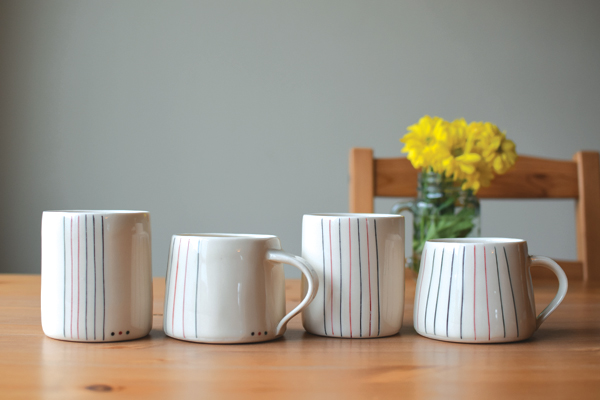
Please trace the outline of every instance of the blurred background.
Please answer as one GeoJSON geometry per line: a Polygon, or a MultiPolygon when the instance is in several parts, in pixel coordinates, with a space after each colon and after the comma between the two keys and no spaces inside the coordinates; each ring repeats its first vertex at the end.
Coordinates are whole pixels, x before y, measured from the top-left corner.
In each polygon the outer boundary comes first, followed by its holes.
{"type": "MultiPolygon", "coordinates": [[[[376,158],[401,156],[399,138],[424,114],[495,122],[516,143],[519,154],[568,159],[579,149],[600,150],[600,3],[593,0],[484,1],[480,0],[362,1],[146,1],[0,0],[0,273],[40,273],[40,222],[43,209],[131,209],[151,211],[153,234],[153,273],[164,276],[170,235],[185,232],[267,233],[279,236],[286,251],[301,253],[301,219],[305,212],[348,212],[348,154],[351,147],[373,147],[376,158]]],[[[576,259],[574,201],[546,201],[482,201],[482,235],[528,239],[531,253],[576,259]]],[[[396,200],[377,200],[376,212],[388,212],[396,200]]],[[[288,277],[299,276],[288,266],[288,277]]]]}

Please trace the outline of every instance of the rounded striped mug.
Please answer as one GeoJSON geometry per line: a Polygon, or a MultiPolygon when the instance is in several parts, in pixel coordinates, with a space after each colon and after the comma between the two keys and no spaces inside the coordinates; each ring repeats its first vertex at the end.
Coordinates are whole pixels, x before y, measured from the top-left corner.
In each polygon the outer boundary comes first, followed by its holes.
{"type": "Polygon", "coordinates": [[[447,341],[474,343],[514,342],[529,338],[562,301],[567,291],[568,283],[566,275],[556,262],[546,257],[529,255],[526,241],[519,239],[497,238],[465,238],[461,239],[437,239],[427,241],[424,247],[416,288],[413,319],[415,328],[418,333],[429,338],[447,341]],[[558,292],[546,308],[536,317],[534,296],[530,270],[531,265],[539,265],[547,268],[556,274],[559,282],[558,292]]]}
{"type": "Polygon", "coordinates": [[[311,266],[298,256],[282,251],[279,238],[271,235],[239,234],[173,234],[167,270],[163,329],[169,337],[193,342],[216,343],[248,343],[269,341],[282,336],[290,319],[301,311],[314,297],[318,284],[311,266]],[[307,293],[298,306],[286,315],[285,284],[283,263],[299,268],[309,283],[307,293]]]}

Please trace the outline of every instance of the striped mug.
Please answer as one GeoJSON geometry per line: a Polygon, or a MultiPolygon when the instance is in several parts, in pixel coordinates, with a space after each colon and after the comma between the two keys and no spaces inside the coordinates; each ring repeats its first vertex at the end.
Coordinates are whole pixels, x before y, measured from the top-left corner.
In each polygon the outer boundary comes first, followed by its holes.
{"type": "Polygon", "coordinates": [[[41,307],[42,327],[45,334],[54,339],[85,342],[100,342],[129,340],[144,337],[150,332],[152,323],[152,279],[150,214],[145,211],[119,211],[113,210],[79,211],[44,211],[42,218],[42,260],[41,307]]]}
{"type": "Polygon", "coordinates": [[[520,341],[529,338],[564,299],[568,285],[566,274],[554,261],[546,257],[529,255],[526,241],[519,239],[493,238],[467,238],[463,239],[439,239],[427,241],[424,248],[416,289],[414,307],[414,327],[420,335],[439,340],[472,343],[491,343],[520,341]],[[540,265],[554,272],[558,278],[559,285],[557,294],[547,307],[536,317],[533,288],[529,270],[532,265],[540,265]]]}
{"type": "Polygon", "coordinates": [[[164,316],[163,324],[166,335],[180,340],[209,343],[248,343],[269,341],[282,336],[290,319],[300,312],[314,297],[318,284],[311,266],[298,256],[282,251],[279,238],[271,235],[236,234],[179,234],[173,236],[167,269],[164,316]],[[285,284],[283,262],[300,269],[308,283],[307,293],[298,306],[286,315],[285,284]]]}
{"type": "MultiPolygon", "coordinates": [[[[397,215],[373,214],[311,214],[303,216],[302,241],[302,256],[314,266],[319,280],[319,289],[314,301],[304,310],[302,318],[304,328],[311,333],[324,336],[350,338],[373,338],[393,335],[398,333],[401,327],[404,308],[404,217],[397,215]]],[[[303,292],[307,290],[306,282],[303,281],[303,292]]]]}

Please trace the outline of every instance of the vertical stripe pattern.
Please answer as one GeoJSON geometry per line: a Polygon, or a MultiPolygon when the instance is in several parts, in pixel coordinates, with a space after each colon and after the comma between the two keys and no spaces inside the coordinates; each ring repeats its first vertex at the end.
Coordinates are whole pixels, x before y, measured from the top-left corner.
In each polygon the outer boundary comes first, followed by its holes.
{"type": "Polygon", "coordinates": [[[198,287],[200,271],[200,243],[198,242],[197,262],[196,269],[196,283],[195,300],[196,298],[195,305],[195,337],[198,338],[198,300],[197,302],[198,296],[198,287]]]}
{"type": "Polygon", "coordinates": [[[503,248],[506,261],[506,265],[507,267],[510,286],[513,300],[514,311],[515,315],[515,320],[517,332],[517,337],[519,337],[519,324],[517,310],[514,292],[511,275],[510,271],[510,267],[507,254],[505,248],[503,248]]]}
{"type": "Polygon", "coordinates": [[[377,238],[377,221],[373,219],[375,238],[376,261],[377,267],[377,284],[378,310],[377,308],[378,316],[378,337],[381,333],[381,303],[380,280],[379,257],[378,243],[377,238]]]}
{"type": "Polygon", "coordinates": [[[322,260],[323,314],[323,335],[341,336],[378,337],[381,332],[381,306],[379,264],[379,245],[377,237],[377,229],[375,220],[367,218],[341,218],[337,219],[338,230],[334,229],[336,220],[321,219],[321,242],[322,252],[319,256],[322,260]],[[328,223],[329,229],[325,232],[327,228],[323,225],[328,223]]]}
{"type": "Polygon", "coordinates": [[[104,227],[104,216],[101,216],[102,226],[102,274],[103,294],[102,299],[103,297],[103,328],[102,330],[103,340],[105,340],[106,326],[106,296],[105,273],[105,250],[104,227]]]}
{"type": "Polygon", "coordinates": [[[475,244],[471,252],[471,245],[452,246],[450,266],[444,264],[445,250],[450,248],[432,246],[430,258],[426,248],[423,253],[415,299],[414,325],[417,332],[427,335],[476,341],[491,341],[513,337],[519,338],[521,333],[518,311],[523,308],[522,301],[518,297],[514,286],[521,287],[523,278],[515,269],[511,268],[511,260],[505,246],[501,249],[505,256],[499,259],[498,252],[499,248],[475,244]],[[490,257],[490,272],[487,267],[487,257],[490,257]],[[446,323],[445,331],[437,325],[446,323]],[[496,273],[492,272],[495,260],[496,273]],[[441,256],[435,253],[441,250],[441,256]]]}
{"type": "Polygon", "coordinates": [[[85,272],[85,292],[86,290],[85,297],[85,337],[88,341],[88,272],[87,274],[88,268],[88,241],[87,222],[88,219],[86,214],[85,216],[85,272]]]}
{"type": "MultiPolygon", "coordinates": [[[[321,220],[322,245],[323,257],[323,264],[322,273],[323,277],[324,277],[326,273],[325,256],[325,248],[324,233],[323,220],[321,220]]],[[[327,305],[326,297],[326,288],[324,285],[323,290],[323,318],[324,330],[326,336],[327,334],[326,319],[326,303],[327,305]]]]}
{"type": "MultiPolygon", "coordinates": [[[[185,299],[186,297],[187,276],[188,266],[189,255],[190,239],[188,239],[187,249],[186,253],[185,266],[184,280],[183,289],[183,298],[185,299]]],[[[184,301],[182,305],[182,327],[183,337],[186,338],[185,331],[185,301],[184,301]]]]}
{"type": "Polygon", "coordinates": [[[424,321],[425,333],[427,333],[427,316],[429,308],[429,302],[431,290],[431,286],[433,281],[433,274],[435,263],[435,258],[436,248],[435,250],[434,248],[432,265],[428,288],[427,299],[426,303],[424,321]]]}
{"type": "Polygon", "coordinates": [[[488,340],[491,340],[491,327],[490,323],[489,302],[488,286],[487,269],[487,257],[485,249],[485,246],[483,246],[484,264],[485,279],[486,299],[487,323],[488,321],[488,340]]]}
{"type": "Polygon", "coordinates": [[[105,256],[104,225],[103,216],[97,215],[102,220],[100,224],[96,224],[96,215],[90,215],[91,223],[88,223],[88,215],[63,216],[63,273],[64,279],[63,302],[63,327],[62,331],[64,339],[89,340],[106,339],[106,299],[105,276],[105,256]],[[98,290],[98,286],[101,281],[102,290],[98,290]],[[101,315],[101,321],[97,320],[101,315]],[[100,271],[98,265],[102,266],[100,271]]]}
{"type": "Polygon", "coordinates": [[[474,268],[473,269],[474,273],[473,286],[473,321],[474,339],[477,340],[476,311],[477,293],[477,277],[476,279],[477,274],[476,251],[476,246],[473,246],[473,253],[474,257],[473,260],[473,264],[474,268]]]}
{"type": "Polygon", "coordinates": [[[331,276],[330,283],[330,306],[331,310],[330,311],[331,327],[332,335],[335,335],[335,330],[333,324],[333,305],[334,301],[333,270],[333,253],[332,249],[331,228],[331,219],[329,222],[329,239],[330,261],[330,278],[331,276]]]}
{"type": "Polygon", "coordinates": [[[341,219],[338,219],[338,241],[340,262],[339,263],[340,267],[339,268],[339,284],[340,294],[339,301],[340,305],[339,310],[340,336],[343,336],[342,319],[342,304],[343,284],[342,286],[343,278],[342,254],[341,237],[341,219]]]}
{"type": "Polygon", "coordinates": [[[494,246],[494,251],[496,263],[497,270],[498,286],[499,295],[501,308],[501,312],[503,325],[503,337],[506,338],[506,327],[504,311],[502,296],[502,291],[500,282],[500,271],[498,261],[497,249],[494,246]]]}
{"type": "Polygon", "coordinates": [[[453,247],[452,253],[451,266],[450,277],[450,281],[448,293],[447,318],[446,316],[446,337],[450,336],[449,335],[449,326],[450,306],[451,300],[452,286],[452,282],[454,266],[454,260],[455,250],[453,247]]]}
{"type": "Polygon", "coordinates": [[[466,245],[463,249],[462,273],[461,299],[461,303],[460,324],[460,337],[462,340],[463,336],[463,323],[464,303],[464,299],[465,277],[465,263],[466,249],[466,245]]]}

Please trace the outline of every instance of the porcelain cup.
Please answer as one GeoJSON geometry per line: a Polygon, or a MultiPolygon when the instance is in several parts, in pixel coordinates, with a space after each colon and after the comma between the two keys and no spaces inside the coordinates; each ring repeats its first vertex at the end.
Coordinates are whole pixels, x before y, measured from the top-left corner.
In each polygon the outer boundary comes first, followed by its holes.
{"type": "Polygon", "coordinates": [[[146,211],[127,211],[109,210],[77,211],[45,211],[42,216],[41,305],[42,329],[47,336],[56,339],[85,342],[104,342],[136,339],[145,336],[150,332],[152,323],[152,278],[150,214],[146,211]]]}
{"type": "Polygon", "coordinates": [[[195,342],[216,343],[247,343],[268,341],[282,336],[290,319],[301,311],[314,298],[318,285],[313,268],[304,259],[289,253],[282,251],[280,241],[276,236],[266,235],[226,234],[179,234],[172,237],[167,273],[164,316],[164,329],[166,334],[173,338],[195,342]],[[308,289],[301,303],[286,315],[285,286],[283,263],[296,267],[303,273],[308,284],[308,289]]]}
{"type": "MultiPolygon", "coordinates": [[[[356,338],[373,338],[393,335],[398,333],[401,327],[404,307],[404,217],[397,215],[373,214],[309,214],[303,216],[302,241],[302,256],[314,266],[319,280],[319,289],[314,301],[307,307],[302,317],[304,327],[309,333],[331,337],[356,338]]],[[[303,281],[303,292],[307,291],[307,282],[303,281]]]]}
{"type": "Polygon", "coordinates": [[[439,239],[427,241],[424,248],[416,289],[414,308],[414,327],[418,333],[429,338],[447,341],[474,343],[490,343],[519,341],[529,338],[564,299],[568,285],[566,274],[554,261],[546,257],[529,255],[526,241],[519,239],[495,238],[466,238],[462,239],[439,239]],[[530,271],[531,265],[538,265],[548,268],[556,274],[559,282],[558,292],[548,306],[536,317],[534,296],[530,271]]]}

